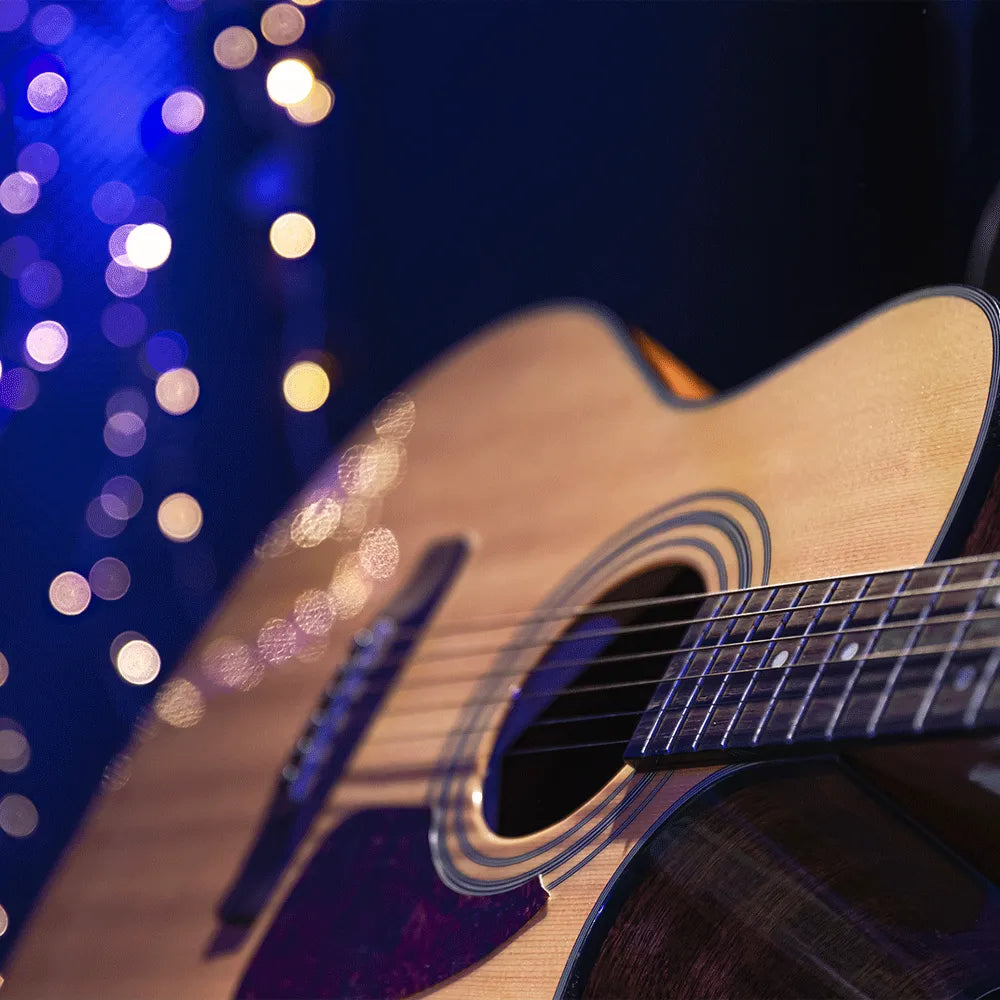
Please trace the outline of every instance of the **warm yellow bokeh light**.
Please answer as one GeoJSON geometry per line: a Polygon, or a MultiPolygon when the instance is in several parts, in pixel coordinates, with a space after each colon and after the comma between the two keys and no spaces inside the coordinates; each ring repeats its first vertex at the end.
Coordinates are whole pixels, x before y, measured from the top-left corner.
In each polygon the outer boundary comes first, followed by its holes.
{"type": "Polygon", "coordinates": [[[143,223],[130,231],[126,239],[126,254],[133,267],[145,270],[151,270],[160,267],[169,257],[172,245],[170,234],[164,227],[156,223],[143,223]]]}
{"type": "Polygon", "coordinates": [[[301,213],[289,212],[278,217],[272,224],[270,231],[270,242],[273,249],[279,256],[290,259],[297,259],[307,254],[314,244],[316,236],[315,227],[309,218],[301,213]]]}
{"type": "Polygon", "coordinates": [[[331,88],[324,82],[316,80],[305,99],[286,108],[287,113],[292,120],[301,125],[313,125],[325,119],[333,108],[335,96],[331,88]]]}
{"type": "Polygon", "coordinates": [[[180,415],[189,412],[198,400],[200,389],[198,379],[189,368],[177,368],[160,375],[156,382],[155,393],[157,403],[167,414],[180,415]]]}
{"type": "Polygon", "coordinates": [[[305,28],[305,19],[300,10],[288,3],[277,3],[265,9],[260,22],[261,34],[270,43],[279,46],[291,44],[300,38],[305,28]]]}
{"type": "Polygon", "coordinates": [[[161,721],[178,728],[188,728],[196,724],[204,714],[205,708],[204,698],[198,688],[189,680],[182,678],[176,678],[169,681],[156,695],[153,705],[154,713],[161,721]]]}
{"type": "Polygon", "coordinates": [[[300,361],[293,364],[287,371],[283,380],[283,391],[286,402],[294,409],[301,412],[312,412],[324,404],[329,396],[330,390],[330,381],[328,375],[320,365],[313,361],[300,361]]]}
{"type": "Polygon", "coordinates": [[[318,4],[322,0],[293,0],[297,5],[301,7],[310,7],[318,4]]]}
{"type": "Polygon", "coordinates": [[[310,67],[300,59],[288,58],[277,62],[269,72],[266,79],[266,88],[269,96],[275,104],[284,107],[303,101],[308,95],[313,85],[314,75],[310,67]]]}
{"type": "Polygon", "coordinates": [[[5,909],[0,905],[0,936],[3,936],[9,928],[9,918],[5,909]]]}
{"type": "Polygon", "coordinates": [[[252,62],[257,52],[258,44],[253,32],[243,26],[231,26],[220,32],[216,38],[213,47],[214,56],[219,65],[226,69],[235,70],[244,68],[252,62]]]}
{"type": "Polygon", "coordinates": [[[179,492],[167,496],[160,504],[157,514],[157,522],[162,533],[169,539],[176,542],[188,542],[197,536],[203,524],[203,516],[201,508],[197,501],[187,493],[179,492]]]}
{"type": "Polygon", "coordinates": [[[114,658],[116,670],[123,679],[133,685],[140,686],[152,682],[160,672],[161,660],[159,653],[153,645],[144,639],[136,638],[123,644],[114,658]]]}
{"type": "Polygon", "coordinates": [[[64,615],[71,616],[80,614],[87,608],[91,599],[91,590],[87,579],[80,574],[72,571],[66,571],[54,578],[49,587],[49,596],[50,602],[55,609],[64,615]]]}

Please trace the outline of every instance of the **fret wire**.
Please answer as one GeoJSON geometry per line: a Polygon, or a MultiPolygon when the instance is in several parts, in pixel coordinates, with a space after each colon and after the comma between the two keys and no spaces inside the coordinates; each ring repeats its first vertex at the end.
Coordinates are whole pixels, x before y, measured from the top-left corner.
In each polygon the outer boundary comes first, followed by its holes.
{"type": "Polygon", "coordinates": [[[979,609],[984,598],[986,589],[985,578],[991,576],[996,566],[995,560],[983,575],[984,581],[967,605],[965,619],[955,628],[955,634],[947,652],[943,655],[931,678],[914,718],[914,728],[916,732],[922,731],[932,704],[935,698],[940,691],[943,680],[949,666],[971,625],[973,616],[979,609]]]}
{"type": "MultiPolygon", "coordinates": [[[[757,744],[764,729],[772,714],[792,668],[797,662],[813,630],[827,608],[826,602],[835,591],[841,581],[834,580],[826,592],[820,608],[812,617],[799,641],[794,653],[785,664],[783,673],[776,685],[768,705],[764,712],[752,738],[752,745],[757,744]]],[[[756,670],[766,669],[761,661],[756,670]]]]}
{"type": "Polygon", "coordinates": [[[804,716],[809,702],[831,658],[839,647],[844,631],[844,627],[849,625],[857,611],[861,601],[873,583],[873,577],[869,575],[863,583],[856,600],[847,611],[836,636],[833,638],[827,651],[817,666],[786,736],[786,741],[790,742],[794,739],[794,735],[804,716]]]}
{"type": "MultiPolygon", "coordinates": [[[[650,743],[658,732],[663,717],[673,699],[681,680],[685,675],[705,636],[710,632],[713,622],[711,617],[702,628],[698,638],[694,645],[690,647],[687,657],[674,680],[673,684],[659,709],[642,748],[642,752],[646,751],[650,743]]],[[[715,608],[716,612],[725,606],[729,594],[724,594],[715,608]]],[[[748,593],[744,600],[749,601],[750,597],[748,593]]],[[[664,679],[654,683],[662,684],[664,679]]]]}
{"type": "MultiPolygon", "coordinates": [[[[715,713],[720,698],[728,683],[729,674],[724,674],[718,689],[706,714],[691,744],[691,750],[697,749],[697,745],[715,713]]],[[[770,594],[760,612],[747,630],[744,640],[749,641],[751,636],[755,634],[780,590],[780,587],[770,594]]],[[[734,671],[742,661],[747,647],[741,644],[728,670],[734,671]]],[[[775,635],[784,625],[793,612],[789,610],[779,623],[775,635]]]]}
{"type": "MultiPolygon", "coordinates": [[[[869,736],[874,736],[878,725],[887,706],[897,679],[927,620],[937,603],[937,595],[932,595],[919,614],[903,647],[888,675],[885,685],[867,723],[866,731],[869,736]]],[[[944,569],[939,579],[939,583],[942,587],[950,577],[953,567],[949,566],[944,569]]]]}
{"type": "MultiPolygon", "coordinates": [[[[702,686],[705,678],[720,654],[725,640],[731,635],[736,623],[734,618],[725,628],[719,638],[700,676],[697,678],[679,719],[668,739],[666,744],[668,752],[686,720],[688,712],[702,686]]],[[[752,595],[748,593],[743,599],[740,605],[740,612],[744,609],[751,599],[752,595]]]]}
{"type": "Polygon", "coordinates": [[[888,602],[887,607],[879,618],[876,630],[866,644],[864,652],[857,661],[842,694],[827,726],[825,732],[827,739],[832,738],[834,729],[853,691],[864,664],[877,643],[884,633],[884,626],[894,610],[913,575],[913,571],[907,570],[902,575],[888,602]]]}
{"type": "Polygon", "coordinates": [[[963,716],[963,723],[970,727],[974,725],[1000,665],[1000,647],[991,654],[986,663],[981,677],[974,688],[965,712],[963,716]]]}
{"type": "MultiPolygon", "coordinates": [[[[758,676],[757,671],[771,656],[783,630],[794,614],[799,608],[799,603],[806,592],[808,588],[803,585],[798,591],[791,604],[784,609],[784,613],[775,632],[758,661],[757,666],[751,670],[750,677],[740,698],[739,703],[720,741],[720,745],[724,748],[730,735],[746,705],[746,700],[758,676]]],[[[741,658],[745,651],[745,646],[741,651],[741,658]]]]}

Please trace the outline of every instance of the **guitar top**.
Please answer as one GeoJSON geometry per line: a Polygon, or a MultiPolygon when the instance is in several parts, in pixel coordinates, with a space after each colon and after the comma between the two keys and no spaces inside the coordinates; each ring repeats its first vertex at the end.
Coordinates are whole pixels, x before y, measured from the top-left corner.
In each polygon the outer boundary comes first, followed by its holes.
{"type": "Polygon", "coordinates": [[[1000,987],[1000,853],[994,845],[1000,777],[1000,527],[997,467],[1000,310],[987,295],[959,286],[916,293],[878,309],[743,389],[720,397],[644,336],[630,337],[608,313],[576,302],[523,312],[478,333],[387,400],[262,537],[249,567],[158,697],[128,750],[108,770],[105,787],[17,945],[5,988],[16,998],[577,997],[981,997],[1000,987]]]}

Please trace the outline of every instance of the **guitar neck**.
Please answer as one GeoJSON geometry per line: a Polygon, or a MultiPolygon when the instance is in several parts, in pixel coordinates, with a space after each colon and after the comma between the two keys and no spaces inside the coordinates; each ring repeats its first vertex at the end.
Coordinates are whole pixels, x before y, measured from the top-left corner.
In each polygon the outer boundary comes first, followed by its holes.
{"type": "Polygon", "coordinates": [[[1000,577],[1000,559],[993,557],[929,565],[921,568],[730,593],[709,598],[682,648],[674,655],[626,750],[625,759],[639,768],[761,759],[863,741],[971,731],[1000,726],[1000,577]]]}

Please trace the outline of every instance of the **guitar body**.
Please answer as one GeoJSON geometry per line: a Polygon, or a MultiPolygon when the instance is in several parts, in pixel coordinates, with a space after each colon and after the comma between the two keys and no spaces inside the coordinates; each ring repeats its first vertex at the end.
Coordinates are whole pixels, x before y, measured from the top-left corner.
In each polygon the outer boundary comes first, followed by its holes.
{"type": "Polygon", "coordinates": [[[946,288],[893,302],[738,392],[711,399],[670,359],[644,359],[607,315],[572,304],[519,315],[477,335],[406,387],[406,397],[348,444],[293,507],[284,535],[272,535],[174,676],[190,680],[161,702],[161,717],[139,732],[116,782],[96,803],[16,947],[7,985],[13,998],[408,996],[425,990],[439,997],[979,996],[1000,985],[1000,863],[990,843],[1000,755],[987,739],[871,748],[859,754],[774,763],[636,771],[603,748],[544,754],[526,769],[500,762],[519,737],[513,704],[567,621],[556,609],[584,608],[643,584],[660,593],[696,577],[707,592],[887,569],[998,547],[989,488],[996,466],[994,418],[998,361],[995,305],[975,293],[946,288]],[[353,632],[374,618],[441,538],[464,539],[468,550],[258,917],[246,927],[220,927],[216,913],[257,833],[279,770],[353,632]],[[343,495],[340,528],[322,541],[309,534],[317,497],[335,489],[356,497],[351,530],[343,495]],[[309,618],[317,592],[329,593],[338,618],[327,632],[309,618]],[[218,650],[238,651],[226,664],[260,662],[260,676],[224,674],[218,650]]]}

